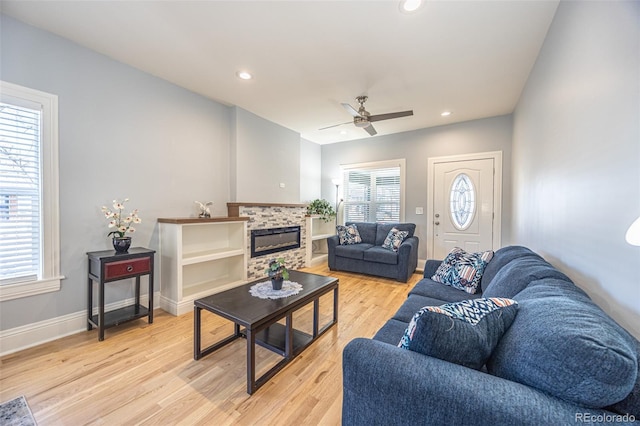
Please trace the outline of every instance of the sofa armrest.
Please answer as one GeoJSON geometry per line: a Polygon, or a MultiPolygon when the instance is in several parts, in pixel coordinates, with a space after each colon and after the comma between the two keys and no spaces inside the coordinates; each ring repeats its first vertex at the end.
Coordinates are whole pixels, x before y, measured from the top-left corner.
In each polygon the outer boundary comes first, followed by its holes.
{"type": "Polygon", "coordinates": [[[527,386],[478,371],[393,346],[376,340],[358,338],[347,344],[343,352],[343,392],[342,425],[368,425],[447,424],[470,425],[480,424],[507,425],[574,424],[582,416],[612,415],[611,412],[584,408],[547,395],[527,386]]]}
{"type": "Polygon", "coordinates": [[[398,274],[397,281],[407,282],[408,278],[417,269],[417,261],[419,240],[418,237],[413,236],[404,240],[398,249],[398,274]]]}
{"type": "Polygon", "coordinates": [[[336,234],[332,236],[327,238],[326,240],[327,244],[328,260],[328,265],[329,269],[334,269],[335,267],[335,249],[338,244],[339,246],[339,238],[336,234]]]}
{"type": "Polygon", "coordinates": [[[442,262],[441,260],[436,260],[430,259],[426,261],[424,268],[424,275],[423,273],[424,278],[431,278],[435,273],[442,262]]]}

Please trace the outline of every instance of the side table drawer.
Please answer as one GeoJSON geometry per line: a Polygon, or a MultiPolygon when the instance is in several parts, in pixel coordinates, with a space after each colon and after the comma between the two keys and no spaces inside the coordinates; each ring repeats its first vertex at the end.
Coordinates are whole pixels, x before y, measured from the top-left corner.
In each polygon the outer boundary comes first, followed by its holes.
{"type": "Polygon", "coordinates": [[[105,274],[104,279],[109,280],[126,277],[132,275],[150,272],[150,257],[144,257],[146,258],[132,259],[115,262],[105,263],[105,274]]]}

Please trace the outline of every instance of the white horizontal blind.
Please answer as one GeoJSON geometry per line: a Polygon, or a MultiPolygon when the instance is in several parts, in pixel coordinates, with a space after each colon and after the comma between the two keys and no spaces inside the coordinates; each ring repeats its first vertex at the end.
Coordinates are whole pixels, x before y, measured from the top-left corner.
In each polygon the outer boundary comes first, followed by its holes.
{"type": "Polygon", "coordinates": [[[41,274],[41,172],[40,155],[41,111],[7,103],[0,103],[0,284],[38,279],[41,274]]]}
{"type": "Polygon", "coordinates": [[[345,221],[390,223],[400,222],[401,190],[400,166],[394,167],[350,169],[345,169],[343,178],[344,186],[344,201],[345,221]]]}

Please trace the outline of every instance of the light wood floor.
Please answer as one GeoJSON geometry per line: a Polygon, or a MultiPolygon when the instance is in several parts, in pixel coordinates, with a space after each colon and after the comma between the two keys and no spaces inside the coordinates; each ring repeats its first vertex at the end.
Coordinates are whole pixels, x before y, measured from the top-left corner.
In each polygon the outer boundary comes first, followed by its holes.
{"type": "MultiPolygon", "coordinates": [[[[246,394],[246,370],[245,341],[241,339],[198,361],[193,360],[193,313],[177,317],[156,309],[153,324],[149,325],[142,319],[108,329],[104,342],[97,342],[97,331],[84,332],[0,358],[0,401],[7,401],[21,395],[25,396],[39,425],[184,425],[340,425],[342,393],[342,348],[355,337],[371,337],[401,305],[410,289],[421,277],[415,273],[407,284],[384,279],[330,271],[323,265],[305,271],[339,277],[339,323],[315,342],[252,396],[246,394]]],[[[231,323],[209,313],[203,313],[203,347],[233,332],[231,323]]],[[[281,359],[266,349],[258,348],[256,358],[260,374],[281,359]]],[[[309,306],[294,315],[294,326],[310,329],[311,313],[309,306]]],[[[321,318],[327,321],[331,313],[333,295],[326,295],[320,302],[321,318]]]]}

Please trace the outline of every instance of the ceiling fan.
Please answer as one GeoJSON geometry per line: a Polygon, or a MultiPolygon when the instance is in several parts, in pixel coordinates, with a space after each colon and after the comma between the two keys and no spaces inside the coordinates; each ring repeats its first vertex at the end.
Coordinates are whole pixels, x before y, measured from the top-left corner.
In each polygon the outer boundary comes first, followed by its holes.
{"type": "MultiPolygon", "coordinates": [[[[356,127],[363,128],[372,136],[377,134],[377,132],[371,123],[377,121],[392,119],[413,115],[413,110],[372,115],[365,109],[364,104],[368,98],[367,96],[358,96],[356,99],[360,106],[358,110],[357,110],[347,103],[340,104],[353,116],[353,123],[356,127]]],[[[318,129],[322,130],[350,123],[352,122],[347,122],[318,129]]]]}

